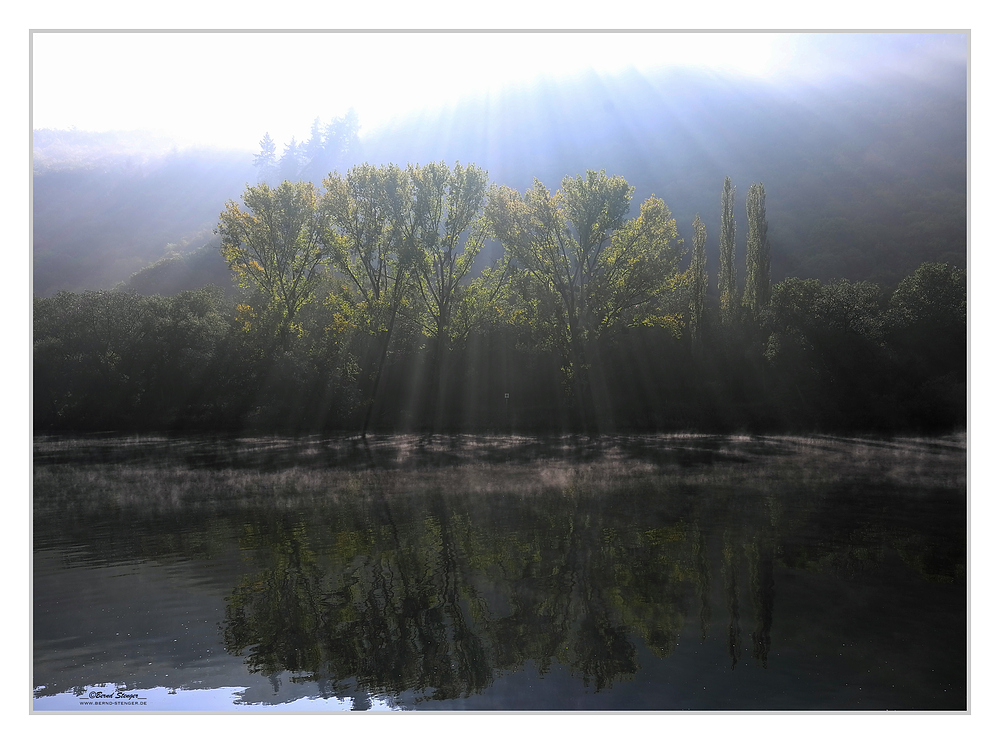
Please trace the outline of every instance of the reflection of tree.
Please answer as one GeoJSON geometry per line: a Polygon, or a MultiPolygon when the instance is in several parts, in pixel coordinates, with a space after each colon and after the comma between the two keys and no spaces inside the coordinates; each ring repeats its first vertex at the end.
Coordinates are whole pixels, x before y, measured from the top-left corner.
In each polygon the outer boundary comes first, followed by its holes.
{"type": "Polygon", "coordinates": [[[767,668],[767,658],[771,642],[770,633],[772,621],[774,596],[773,565],[773,549],[766,539],[757,537],[747,545],[747,555],[750,572],[751,599],[758,624],[751,635],[753,646],[753,656],[763,668],[767,668]]]}
{"type": "Polygon", "coordinates": [[[272,564],[266,571],[244,578],[227,601],[224,644],[232,653],[241,653],[248,648],[247,665],[252,672],[271,676],[283,670],[316,670],[321,664],[322,652],[317,641],[317,634],[324,576],[310,547],[304,524],[275,521],[248,526],[243,541],[245,549],[268,550],[272,564]]]}
{"type": "Polygon", "coordinates": [[[739,661],[742,650],[741,632],[739,610],[739,571],[735,549],[731,541],[731,536],[728,531],[724,539],[723,558],[723,570],[727,603],[729,611],[728,646],[733,669],[735,669],[739,661]]]}
{"type": "MultiPolygon", "coordinates": [[[[440,491],[357,497],[306,519],[264,519],[247,527],[242,544],[259,563],[255,572],[245,577],[229,596],[223,637],[228,651],[245,656],[250,670],[271,676],[287,669],[337,695],[354,695],[358,706],[366,705],[365,695],[397,695],[408,692],[435,699],[461,698],[486,690],[497,676],[532,665],[543,676],[557,663],[597,692],[632,677],[639,669],[639,643],[660,659],[670,655],[680,641],[687,610],[697,616],[703,641],[712,630],[712,585],[718,585],[725,612],[720,629],[734,670],[740,663],[748,607],[753,660],[764,669],[769,663],[775,595],[775,570],[794,541],[781,530],[812,530],[826,511],[801,509],[790,522],[775,495],[743,494],[737,499],[723,490],[640,517],[649,499],[645,493],[625,491],[602,495],[566,492],[478,503],[472,510],[466,498],[440,491]]],[[[872,556],[889,534],[874,521],[843,518],[822,554],[821,565],[835,567],[860,549],[872,556]]]]}
{"type": "Polygon", "coordinates": [[[710,579],[711,573],[709,566],[707,554],[706,533],[696,525],[692,533],[694,544],[696,574],[698,583],[698,590],[700,605],[699,619],[700,619],[701,639],[704,643],[707,637],[709,624],[711,620],[711,583],[710,579]]]}
{"type": "Polygon", "coordinates": [[[616,533],[615,571],[613,581],[614,591],[622,618],[643,640],[652,653],[659,658],[665,658],[673,652],[681,632],[691,586],[700,582],[697,565],[690,561],[692,533],[681,524],[643,532],[621,531],[616,533]]]}
{"type": "Polygon", "coordinates": [[[615,681],[630,677],[638,670],[635,647],[628,638],[628,626],[612,624],[606,614],[599,616],[589,613],[584,616],[579,628],[574,635],[575,641],[573,648],[576,664],[587,684],[593,679],[596,692],[608,687],[615,681]]]}
{"type": "Polygon", "coordinates": [[[430,691],[433,698],[463,697],[486,688],[492,681],[492,669],[481,639],[463,605],[473,594],[459,572],[449,515],[440,508],[423,520],[395,520],[385,499],[380,499],[375,517],[382,517],[373,550],[330,601],[330,616],[324,631],[330,665],[325,673],[336,680],[354,677],[369,690],[383,692],[430,691]]]}
{"type": "Polygon", "coordinates": [[[604,529],[604,523],[568,502],[549,515],[521,514],[523,522],[506,531],[486,529],[459,515],[438,495],[407,507],[376,498],[328,536],[318,534],[322,528],[278,521],[248,529],[244,547],[255,551],[264,569],[245,578],[229,598],[223,639],[229,652],[246,655],[250,670],[269,675],[286,668],[338,690],[346,679],[373,693],[397,694],[410,689],[443,699],[466,696],[490,686],[495,674],[533,662],[544,675],[554,661],[565,665],[598,691],[632,675],[639,669],[634,638],[639,635],[657,655],[667,656],[676,644],[683,618],[683,597],[690,571],[682,565],[687,549],[683,531],[624,532],[604,529]]]}

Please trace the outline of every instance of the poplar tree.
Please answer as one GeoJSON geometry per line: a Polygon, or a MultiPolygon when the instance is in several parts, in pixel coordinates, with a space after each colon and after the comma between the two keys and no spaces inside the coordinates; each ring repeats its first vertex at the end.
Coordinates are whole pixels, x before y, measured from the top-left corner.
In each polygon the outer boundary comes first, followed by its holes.
{"type": "Polygon", "coordinates": [[[448,345],[453,314],[466,288],[465,281],[486,238],[485,223],[481,216],[488,185],[487,172],[473,165],[463,166],[457,162],[453,170],[443,163],[431,163],[425,166],[411,165],[406,168],[411,190],[411,208],[405,232],[416,250],[415,270],[418,305],[425,309],[428,322],[425,330],[436,339],[439,345],[448,345]]]}
{"type": "Polygon", "coordinates": [[[284,181],[274,189],[265,183],[247,187],[242,198],[246,210],[234,201],[227,201],[216,231],[222,238],[221,252],[242,287],[258,292],[261,306],[256,308],[255,315],[269,318],[286,349],[291,334],[302,331],[297,322],[301,310],[311,301],[320,282],[323,267],[331,258],[326,217],[317,189],[310,183],[284,181]]]}
{"type": "Polygon", "coordinates": [[[469,283],[465,281],[486,238],[486,225],[481,213],[489,184],[487,172],[473,165],[464,166],[457,162],[453,170],[442,162],[422,166],[409,164],[407,171],[410,194],[410,209],[404,228],[407,240],[414,248],[414,304],[426,334],[432,338],[426,413],[432,417],[435,430],[439,430],[444,420],[444,402],[448,399],[448,357],[452,340],[452,322],[469,289],[469,283]]]}
{"type": "Polygon", "coordinates": [[[708,285],[707,260],[705,247],[707,240],[707,229],[697,214],[693,223],[694,238],[691,264],[689,270],[689,278],[691,290],[690,308],[691,324],[691,337],[693,346],[700,340],[704,309],[704,304],[708,285]]]}
{"type": "Polygon", "coordinates": [[[770,297],[770,247],[767,235],[767,224],[765,210],[765,191],[762,183],[755,183],[749,188],[746,204],[748,227],[746,259],[747,274],[742,305],[748,310],[749,317],[755,321],[759,320],[761,310],[768,304],[770,297]]]}
{"type": "Polygon", "coordinates": [[[602,335],[616,329],[645,326],[673,327],[675,320],[667,307],[682,252],[682,242],[678,239],[676,223],[663,200],[651,197],[644,202],[635,218],[627,219],[634,189],[622,177],[591,170],[585,176],[563,178],[560,191],[552,195],[538,179],[523,195],[505,185],[491,191],[484,212],[494,235],[504,247],[514,268],[531,278],[539,294],[548,293],[559,309],[555,339],[564,354],[567,381],[573,385],[588,427],[597,420],[589,377],[588,346],[602,335]]]}
{"type": "Polygon", "coordinates": [[[734,319],[736,308],[738,301],[735,264],[736,228],[734,213],[735,196],[736,192],[729,175],[725,179],[721,197],[722,211],[722,217],[720,237],[720,256],[721,262],[719,277],[720,312],[723,323],[731,323],[734,319]]]}
{"type": "Polygon", "coordinates": [[[362,436],[366,435],[399,313],[411,288],[417,254],[408,228],[411,212],[411,188],[408,174],[396,165],[375,166],[363,164],[351,168],[345,176],[333,172],[322,181],[326,191],[323,202],[330,226],[329,246],[333,263],[346,281],[345,288],[352,294],[358,317],[382,343],[362,429],[362,436]]]}

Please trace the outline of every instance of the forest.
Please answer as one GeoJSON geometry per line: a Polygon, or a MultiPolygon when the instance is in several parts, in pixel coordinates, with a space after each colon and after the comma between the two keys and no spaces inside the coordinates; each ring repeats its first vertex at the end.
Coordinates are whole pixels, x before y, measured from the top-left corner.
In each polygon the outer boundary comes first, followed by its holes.
{"type": "Polygon", "coordinates": [[[564,177],[555,189],[539,180],[523,190],[492,182],[487,171],[473,164],[354,165],[343,170],[288,179],[267,135],[257,156],[258,182],[224,205],[216,227],[220,251],[239,289],[234,293],[217,286],[147,296],[128,286],[34,297],[33,421],[37,431],[186,431],[315,433],[424,431],[512,433],[702,431],[948,432],[966,426],[966,279],[964,269],[942,262],[923,262],[895,284],[789,277],[772,283],[765,184],[722,182],[718,213],[694,216],[688,245],[666,203],[653,195],[639,202],[627,179],[598,170],[564,177]]]}

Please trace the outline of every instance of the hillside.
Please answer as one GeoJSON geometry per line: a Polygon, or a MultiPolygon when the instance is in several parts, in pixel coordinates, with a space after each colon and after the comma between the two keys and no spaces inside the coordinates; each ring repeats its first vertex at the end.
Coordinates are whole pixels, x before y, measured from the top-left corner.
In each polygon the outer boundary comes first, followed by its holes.
{"type": "MultiPolygon", "coordinates": [[[[696,212],[709,228],[710,271],[718,238],[720,189],[726,174],[734,179],[740,204],[752,182],[765,183],[775,279],[797,276],[895,282],[923,261],[942,261],[964,268],[966,260],[966,98],[964,69],[950,69],[933,81],[920,83],[903,76],[829,86],[821,92],[804,87],[781,90],[763,83],[705,74],[675,73],[654,77],[626,73],[607,80],[594,76],[511,91],[496,99],[467,99],[451,109],[409,118],[366,141],[366,154],[375,162],[472,161],[488,169],[493,180],[523,189],[537,177],[553,191],[563,176],[598,167],[627,177],[640,200],[653,193],[666,201],[688,239],[696,212]]],[[[740,235],[745,236],[745,215],[737,215],[740,235]]]]}
{"type": "Polygon", "coordinates": [[[165,257],[194,250],[209,241],[225,200],[237,197],[255,175],[246,153],[209,151],[150,151],[127,136],[110,137],[93,133],[35,131],[34,136],[33,201],[33,294],[46,297],[58,291],[106,288],[128,279],[131,274],[165,257]]]}
{"type": "MultiPolygon", "coordinates": [[[[363,134],[355,162],[473,162],[488,170],[492,181],[524,189],[537,177],[553,191],[563,176],[600,168],[625,177],[635,188],[636,204],[651,194],[664,198],[676,218],[681,234],[690,241],[691,223],[697,213],[709,227],[709,275],[717,273],[719,195],[725,175],[733,176],[739,205],[753,181],[765,183],[774,280],[789,276],[896,282],[926,260],[966,266],[966,74],[957,66],[918,81],[902,73],[842,82],[822,88],[780,88],[732,77],[684,72],[645,76],[635,72],[543,82],[532,88],[511,88],[493,97],[468,97],[446,109],[401,115],[391,125],[363,134]]],[[[252,152],[161,151],[151,154],[132,138],[74,132],[35,131],[33,271],[35,295],[113,286],[145,268],[132,284],[145,293],[171,293],[224,279],[224,265],[208,246],[223,202],[239,197],[246,183],[256,179],[252,152]]],[[[737,209],[738,241],[745,239],[745,215],[737,209]]]]}

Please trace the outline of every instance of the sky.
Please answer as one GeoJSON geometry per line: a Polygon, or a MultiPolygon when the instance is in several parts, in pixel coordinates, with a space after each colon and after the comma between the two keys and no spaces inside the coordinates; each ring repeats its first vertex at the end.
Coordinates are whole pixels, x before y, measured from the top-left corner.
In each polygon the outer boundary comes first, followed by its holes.
{"type": "Polygon", "coordinates": [[[354,108],[360,118],[362,136],[408,111],[445,105],[468,93],[487,95],[505,86],[526,86],[541,75],[554,80],[590,69],[606,76],[630,67],[645,72],[676,66],[698,67],[786,84],[822,85],[836,79],[869,78],[882,68],[904,69],[915,75],[932,60],[966,58],[966,35],[907,34],[659,33],[427,33],[252,33],[159,33],[35,32],[31,38],[32,128],[95,130],[144,130],[167,136],[182,146],[197,145],[253,150],[266,131],[280,145],[308,137],[311,124],[318,116],[324,123],[354,108]]]}

